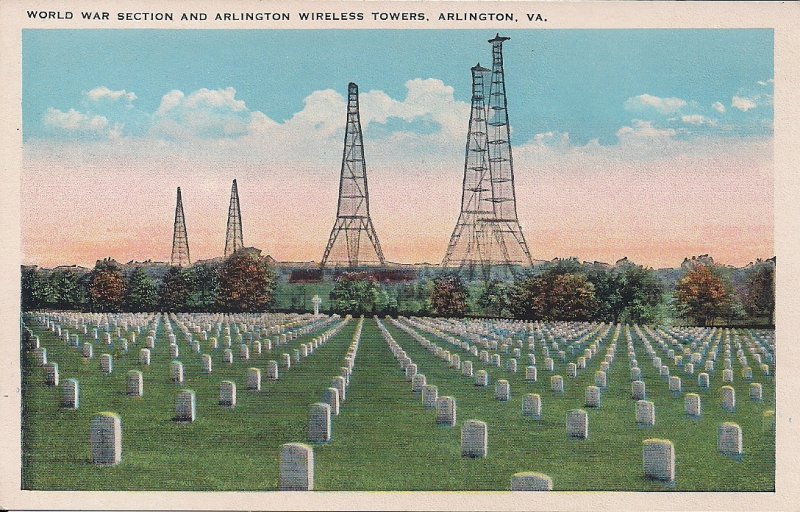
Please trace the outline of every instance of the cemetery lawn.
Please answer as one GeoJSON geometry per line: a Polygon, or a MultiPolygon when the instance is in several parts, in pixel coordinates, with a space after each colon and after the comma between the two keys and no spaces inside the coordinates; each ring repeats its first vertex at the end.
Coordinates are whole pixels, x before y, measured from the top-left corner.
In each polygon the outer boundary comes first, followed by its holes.
{"type": "MultiPolygon", "coordinates": [[[[684,414],[683,394],[675,398],[648,359],[640,340],[632,333],[649,400],[655,402],[656,426],[637,427],[624,339],[620,339],[599,409],[584,407],[584,387],[592,385],[606,345],[574,379],[566,377],[566,363],[557,359],[554,373],[539,365],[538,382],[526,382],[524,354],[517,374],[483,364],[465,352],[446,347],[490,374],[488,387],[477,387],[387,320],[383,323],[442,396],[456,397],[457,427],[436,426],[434,410],[424,410],[419,393],[414,393],[372,318],[365,321],[351,382],[339,416],[333,416],[332,442],[314,446],[316,490],[509,490],[513,472],[540,471],[552,477],[555,490],[698,491],[774,491],[775,432],[762,431],[762,411],[775,409],[774,377],[764,377],[756,367],[753,381],[764,385],[764,401],[757,403],[749,400],[749,382],[741,378],[738,361],[734,360],[736,412],[724,412],[720,404],[721,370],[711,373],[711,389],[699,390],[696,377],[673,372],[683,378],[683,391],[701,395],[703,415],[694,421],[684,414]],[[676,483],[664,484],[644,478],[642,466],[642,440],[650,438],[670,439],[676,448],[676,483]],[[488,423],[488,458],[461,458],[460,425],[471,418],[488,423]],[[743,430],[744,455],[738,460],[717,453],[717,427],[726,421],[735,421],[743,430]],[[589,416],[589,438],[568,441],[564,427],[567,410],[585,408],[589,416]],[[522,417],[523,394],[538,393],[542,396],[542,420],[522,417]],[[511,401],[499,402],[494,399],[494,384],[500,377],[510,381],[511,401]],[[550,375],[564,375],[565,393],[556,396],[550,390],[550,375]]],[[[60,389],[44,386],[44,371],[35,365],[31,351],[23,351],[23,488],[42,490],[167,490],[252,491],[277,489],[279,447],[286,442],[306,442],[309,404],[322,401],[323,392],[339,374],[358,319],[353,319],[331,340],[287,372],[281,365],[279,382],[266,381],[266,361],[275,360],[317,334],[307,335],[242,363],[234,346],[234,365],[223,364],[222,348],[211,352],[205,342],[201,352],[213,354],[213,373],[205,376],[201,371],[201,357],[179,338],[180,359],[185,365],[186,382],[179,386],[171,384],[168,343],[161,327],[149,368],[138,364],[139,341],[127,354],[115,353],[113,374],[104,377],[99,370],[99,356],[107,350],[102,341],[95,343],[94,358],[87,361],[53,334],[28,321],[51,360],[59,363],[60,379],[75,378],[80,382],[80,409],[59,409],[60,389]],[[99,411],[113,411],[121,415],[123,438],[122,464],[114,467],[95,467],[90,462],[89,421],[99,411]],[[178,389],[197,391],[197,420],[190,425],[172,422],[178,389]],[[132,368],[144,371],[144,397],[137,399],[126,396],[125,373],[132,368]],[[225,409],[217,405],[221,380],[237,382],[237,408],[225,409]],[[262,392],[246,391],[246,368],[262,368],[262,392]]],[[[424,332],[424,336],[443,347],[448,343],[424,332]]]]}

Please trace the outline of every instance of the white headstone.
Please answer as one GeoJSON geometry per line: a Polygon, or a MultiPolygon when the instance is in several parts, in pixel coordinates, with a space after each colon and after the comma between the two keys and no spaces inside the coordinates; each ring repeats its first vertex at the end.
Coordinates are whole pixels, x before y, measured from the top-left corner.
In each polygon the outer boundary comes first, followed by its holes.
{"type": "Polygon", "coordinates": [[[213,365],[212,358],[210,354],[202,354],[202,372],[208,374],[212,373],[213,365]]]}
{"type": "Polygon", "coordinates": [[[537,380],[537,368],[534,366],[527,366],[526,368],[525,379],[527,381],[536,382],[537,380]]]}
{"type": "Polygon", "coordinates": [[[708,388],[710,382],[709,378],[709,374],[704,372],[701,372],[698,376],[698,387],[703,388],[708,388]]]}
{"type": "Polygon", "coordinates": [[[335,416],[339,414],[339,410],[340,406],[339,401],[339,394],[338,389],[331,387],[325,390],[323,394],[323,401],[329,405],[331,410],[331,414],[335,416]]]}
{"type": "Polygon", "coordinates": [[[279,380],[279,375],[278,362],[273,360],[269,360],[267,364],[267,380],[279,380]]]}
{"type": "Polygon", "coordinates": [[[423,386],[426,385],[426,378],[424,374],[417,374],[412,377],[412,383],[411,387],[413,392],[417,392],[421,391],[423,386]]]}
{"type": "Polygon", "coordinates": [[[588,436],[588,416],[585,410],[579,409],[567,411],[566,422],[566,428],[568,437],[580,439],[586,439],[588,436]]]}
{"type": "Polygon", "coordinates": [[[749,388],[750,390],[750,399],[754,401],[761,401],[763,398],[763,394],[762,385],[759,383],[751,383],[749,388]]]}
{"type": "Polygon", "coordinates": [[[69,378],[64,381],[62,385],[62,392],[61,407],[68,409],[79,409],[79,384],[77,380],[73,378],[69,378]]]}
{"type": "Polygon", "coordinates": [[[449,396],[438,397],[436,404],[437,416],[437,424],[445,425],[451,427],[455,426],[456,420],[456,403],[454,397],[449,396]]]}
{"type": "Polygon", "coordinates": [[[121,420],[118,414],[110,412],[101,412],[94,416],[90,423],[90,443],[92,463],[96,465],[112,466],[120,463],[122,456],[122,439],[121,420]]]}
{"type": "Polygon", "coordinates": [[[680,377],[675,376],[671,376],[669,379],[669,391],[677,393],[681,392],[682,389],[680,377]]]}
{"type": "Polygon", "coordinates": [[[537,418],[541,416],[541,398],[539,394],[528,393],[524,397],[522,410],[523,416],[537,418]]]}
{"type": "Polygon", "coordinates": [[[602,388],[604,388],[607,386],[607,382],[606,373],[603,371],[596,371],[595,374],[595,386],[602,388]]]}
{"type": "Polygon", "coordinates": [[[325,403],[315,403],[310,405],[309,413],[308,434],[310,442],[322,443],[327,442],[331,439],[331,408],[329,404],[325,403]]]}
{"type": "Polygon", "coordinates": [[[248,368],[247,373],[247,389],[253,391],[261,391],[261,370],[258,368],[248,368]]]}
{"type": "Polygon", "coordinates": [[[52,362],[48,363],[44,366],[45,374],[45,384],[49,386],[59,386],[59,374],[58,363],[52,362]]]}
{"type": "Polygon", "coordinates": [[[143,396],[143,375],[141,371],[135,370],[131,370],[127,372],[126,385],[126,392],[128,396],[141,397],[143,396]]]}
{"type": "Polygon", "coordinates": [[[184,371],[183,364],[179,361],[173,361],[171,364],[171,378],[172,382],[179,384],[184,383],[184,371]]]}
{"type": "Polygon", "coordinates": [[[698,394],[694,393],[687,393],[684,398],[685,407],[685,411],[688,415],[696,417],[702,415],[702,405],[701,398],[698,394]]]}
{"type": "Polygon", "coordinates": [[[724,386],[721,388],[722,402],[722,406],[726,411],[732,412],[735,408],[735,389],[730,386],[724,386]]]}
{"type": "Polygon", "coordinates": [[[647,426],[655,426],[655,407],[653,402],[642,400],[638,400],[636,404],[636,423],[647,426]]]}
{"type": "Polygon", "coordinates": [[[550,381],[551,383],[551,390],[554,392],[564,392],[564,386],[563,377],[559,375],[555,375],[551,377],[550,381]]]}
{"type": "Polygon", "coordinates": [[[485,422],[477,420],[467,420],[462,424],[461,437],[461,450],[462,456],[474,458],[482,458],[487,456],[488,444],[488,428],[485,422]]]}
{"type": "Polygon", "coordinates": [[[474,386],[488,386],[488,373],[484,370],[479,370],[475,373],[474,382],[474,386]]]}
{"type": "Polygon", "coordinates": [[[600,407],[600,388],[596,386],[588,386],[585,391],[585,403],[586,407],[591,407],[593,408],[600,407]]]}
{"type": "Polygon", "coordinates": [[[646,397],[646,385],[644,381],[638,380],[631,383],[631,395],[634,400],[644,400],[646,397]]]}
{"type": "Polygon", "coordinates": [[[111,374],[113,369],[112,356],[109,354],[102,354],[100,357],[100,365],[102,373],[107,374],[111,374]]]}
{"type": "Polygon", "coordinates": [[[176,413],[175,420],[181,422],[193,422],[196,418],[196,399],[195,392],[191,390],[182,390],[176,395],[175,409],[176,413]]]}
{"type": "Polygon", "coordinates": [[[643,441],[643,461],[645,477],[657,480],[669,482],[673,482],[675,478],[675,455],[673,443],[671,441],[660,439],[647,439],[643,441]]]}
{"type": "Polygon", "coordinates": [[[506,401],[510,400],[510,385],[508,381],[509,380],[501,379],[496,382],[495,389],[495,396],[496,400],[501,401],[506,401]]]}
{"type": "Polygon", "coordinates": [[[434,385],[425,385],[422,389],[422,401],[425,408],[435,408],[438,397],[438,387],[434,385]]]}
{"type": "Polygon", "coordinates": [[[512,475],[511,486],[511,491],[551,491],[553,488],[553,482],[551,478],[543,473],[533,472],[520,472],[512,475]]]}
{"type": "Polygon", "coordinates": [[[299,443],[288,443],[281,446],[280,456],[279,479],[279,490],[284,491],[309,491],[314,489],[314,462],[313,451],[311,447],[307,445],[299,443]]]}
{"type": "Polygon", "coordinates": [[[219,404],[220,406],[232,408],[236,406],[236,385],[234,381],[225,380],[220,382],[220,387],[219,404]]]}
{"type": "Polygon", "coordinates": [[[85,342],[82,349],[82,354],[84,358],[91,359],[93,356],[93,346],[91,343],[85,342]]]}
{"type": "Polygon", "coordinates": [[[742,455],[742,432],[741,428],[738,424],[730,422],[724,422],[718,429],[718,451],[724,455],[742,455]]]}
{"type": "Polygon", "coordinates": [[[462,375],[466,377],[473,377],[473,365],[472,361],[467,360],[462,362],[462,366],[461,371],[462,371],[462,375]]]}
{"type": "Polygon", "coordinates": [[[340,402],[344,402],[346,399],[346,382],[345,378],[341,376],[338,376],[333,379],[331,387],[336,388],[339,392],[339,396],[340,402]]]}

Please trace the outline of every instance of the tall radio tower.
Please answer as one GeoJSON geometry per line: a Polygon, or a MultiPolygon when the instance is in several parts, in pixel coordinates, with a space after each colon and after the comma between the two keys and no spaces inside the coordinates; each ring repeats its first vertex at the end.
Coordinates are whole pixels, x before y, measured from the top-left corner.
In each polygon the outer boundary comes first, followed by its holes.
{"type": "Polygon", "coordinates": [[[454,265],[474,271],[475,265],[483,265],[481,233],[477,220],[493,215],[492,206],[486,199],[491,197],[491,193],[487,151],[487,133],[484,76],[489,70],[478,65],[472,67],[472,85],[471,108],[465,156],[461,211],[449,243],[442,265],[446,267],[454,265]]]}
{"type": "Polygon", "coordinates": [[[232,184],[228,215],[224,256],[226,258],[243,247],[242,223],[237,184],[236,178],[232,184]]]}
{"type": "Polygon", "coordinates": [[[517,216],[512,156],[503,63],[502,44],[510,38],[497,35],[491,40],[493,60],[489,95],[485,118],[480,119],[480,111],[484,102],[483,73],[489,70],[473,68],[473,92],[471,116],[467,147],[461,213],[443,261],[443,266],[459,265],[459,267],[480,265],[485,278],[490,278],[492,265],[502,267],[509,273],[514,265],[532,265],[532,260],[517,216]]]}
{"type": "Polygon", "coordinates": [[[172,250],[171,259],[171,265],[181,267],[191,265],[189,253],[188,240],[180,186],[177,189],[177,202],[176,202],[172,250]]]}
{"type": "Polygon", "coordinates": [[[340,179],[337,217],[329,238],[321,263],[323,267],[329,262],[336,263],[346,263],[350,268],[365,264],[385,264],[384,256],[369,213],[369,197],[361,126],[359,113],[358,86],[354,83],[350,83],[348,89],[347,119],[340,179]]]}

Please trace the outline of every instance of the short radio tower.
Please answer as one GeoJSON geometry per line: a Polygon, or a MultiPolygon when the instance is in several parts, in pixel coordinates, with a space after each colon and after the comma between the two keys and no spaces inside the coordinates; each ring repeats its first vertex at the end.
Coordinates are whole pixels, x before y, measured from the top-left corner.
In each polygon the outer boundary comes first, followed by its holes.
{"type": "Polygon", "coordinates": [[[517,216],[511,147],[503,64],[502,43],[510,38],[498,36],[488,41],[492,44],[493,60],[488,102],[485,98],[484,74],[489,71],[479,65],[472,68],[472,105],[466,151],[462,197],[461,212],[442,263],[446,267],[450,266],[467,267],[473,273],[475,266],[480,266],[485,279],[490,278],[492,266],[502,267],[510,273],[515,265],[532,265],[532,260],[517,216]]]}
{"type": "Polygon", "coordinates": [[[442,265],[446,267],[451,266],[458,266],[474,272],[475,266],[483,266],[481,231],[477,220],[493,216],[492,203],[488,201],[491,197],[487,143],[486,109],[484,79],[485,75],[489,70],[478,65],[472,67],[472,85],[471,108],[465,156],[461,211],[449,243],[442,265]]]}
{"type": "Polygon", "coordinates": [[[171,259],[171,265],[181,267],[191,265],[189,253],[188,240],[180,186],[177,189],[177,199],[175,213],[173,240],[171,259]]]}
{"type": "Polygon", "coordinates": [[[232,184],[228,215],[224,256],[226,258],[243,247],[242,223],[237,184],[236,178],[232,184]]]}
{"type": "Polygon", "coordinates": [[[337,217],[329,238],[321,263],[323,267],[329,262],[344,263],[351,267],[367,264],[385,264],[384,256],[369,213],[369,197],[362,135],[359,112],[358,89],[356,83],[350,83],[348,89],[347,119],[340,179],[337,217]],[[365,244],[369,241],[368,253],[362,252],[362,237],[366,237],[365,244]]]}

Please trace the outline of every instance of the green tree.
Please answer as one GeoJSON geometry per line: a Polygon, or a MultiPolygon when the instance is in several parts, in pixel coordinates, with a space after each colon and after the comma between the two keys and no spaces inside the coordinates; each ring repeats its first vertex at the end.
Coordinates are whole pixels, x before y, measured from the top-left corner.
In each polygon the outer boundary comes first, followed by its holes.
{"type": "Polygon", "coordinates": [[[679,314],[705,326],[712,325],[717,318],[729,318],[734,304],[731,284],[721,276],[719,271],[709,265],[697,264],[686,272],[676,285],[675,294],[675,305],[679,314]]]}
{"type": "Polygon", "coordinates": [[[158,291],[154,282],[142,268],[137,268],[128,276],[127,289],[125,300],[126,311],[135,312],[150,312],[156,310],[158,303],[158,291]]]}
{"type": "Polygon", "coordinates": [[[467,309],[467,301],[468,295],[466,286],[461,277],[455,273],[448,273],[436,277],[433,281],[433,287],[431,295],[431,304],[434,314],[446,317],[463,317],[467,309]]]}
{"type": "Polygon", "coordinates": [[[487,316],[505,316],[508,312],[508,287],[501,281],[493,279],[486,282],[477,300],[477,304],[487,316]]]}
{"type": "Polygon", "coordinates": [[[217,309],[217,295],[219,287],[219,269],[215,266],[208,264],[196,264],[189,269],[190,277],[192,288],[189,300],[189,308],[194,311],[208,312],[217,309]]]}
{"type": "Polygon", "coordinates": [[[38,276],[39,272],[36,267],[21,266],[21,310],[26,311],[42,308],[39,296],[37,296],[36,291],[38,276]]]}
{"type": "Polygon", "coordinates": [[[745,291],[743,305],[748,315],[755,317],[769,317],[770,323],[774,324],[775,302],[775,267],[769,264],[762,264],[753,269],[748,272],[745,283],[745,291]]]}
{"type": "Polygon", "coordinates": [[[122,271],[117,262],[110,258],[97,261],[96,265],[90,274],[88,285],[88,295],[92,310],[107,312],[120,312],[124,303],[125,289],[125,282],[123,276],[122,271]]]}
{"type": "Polygon", "coordinates": [[[187,270],[176,266],[171,266],[165,276],[158,291],[159,303],[162,311],[173,312],[182,312],[189,311],[189,301],[192,290],[191,276],[187,270]]]}
{"type": "Polygon", "coordinates": [[[350,314],[356,316],[371,314],[375,312],[380,290],[378,285],[374,278],[365,272],[347,272],[340,275],[329,295],[332,311],[341,314],[350,314]]]}
{"type": "Polygon", "coordinates": [[[59,309],[64,310],[71,309],[82,309],[86,301],[86,291],[81,282],[80,276],[72,270],[58,270],[50,273],[49,279],[54,301],[50,306],[59,309]]]}
{"type": "Polygon", "coordinates": [[[276,286],[276,275],[269,265],[266,258],[262,256],[258,250],[239,250],[227,259],[220,268],[217,298],[217,304],[222,311],[231,312],[263,312],[273,305],[276,286]]]}

